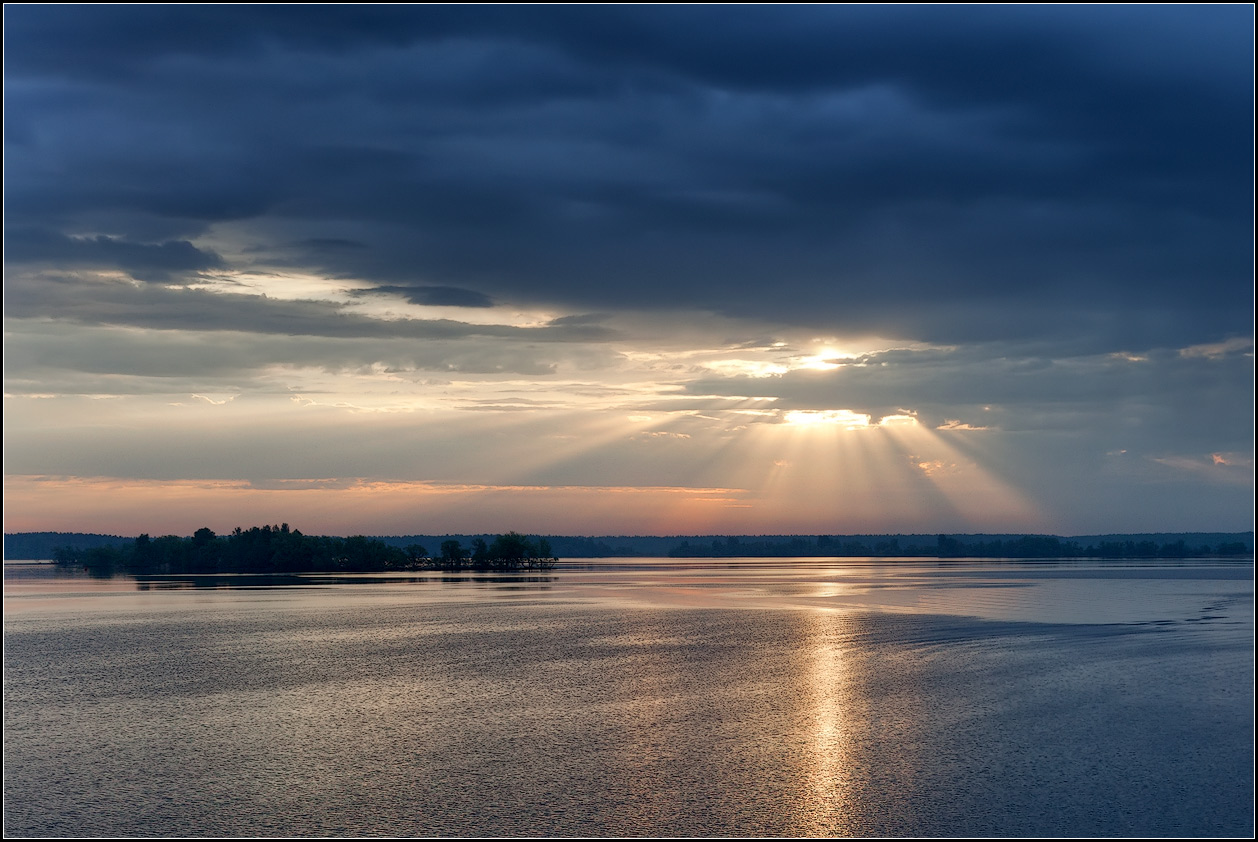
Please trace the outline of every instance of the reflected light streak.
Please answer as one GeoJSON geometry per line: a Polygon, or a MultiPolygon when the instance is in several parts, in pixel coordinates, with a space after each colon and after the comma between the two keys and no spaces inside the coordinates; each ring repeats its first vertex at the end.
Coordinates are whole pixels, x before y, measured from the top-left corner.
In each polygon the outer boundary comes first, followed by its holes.
{"type": "Polygon", "coordinates": [[[810,700],[811,763],[808,772],[810,788],[804,799],[798,821],[800,835],[828,837],[858,835],[854,811],[853,748],[856,741],[852,725],[860,720],[852,708],[857,699],[852,689],[841,641],[845,636],[838,626],[844,622],[842,615],[828,609],[819,609],[808,619],[814,628],[806,688],[801,688],[810,700]]]}

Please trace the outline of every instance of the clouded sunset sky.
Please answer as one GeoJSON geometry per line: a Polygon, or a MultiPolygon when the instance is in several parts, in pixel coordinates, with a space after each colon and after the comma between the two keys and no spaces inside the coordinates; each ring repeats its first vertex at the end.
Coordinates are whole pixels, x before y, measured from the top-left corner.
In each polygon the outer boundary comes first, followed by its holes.
{"type": "Polygon", "coordinates": [[[30,6],[5,6],[4,529],[166,534],[284,522],[311,534],[493,532],[580,534],[1229,531],[1251,529],[1254,492],[1253,10],[1252,6],[436,6],[30,6]]]}

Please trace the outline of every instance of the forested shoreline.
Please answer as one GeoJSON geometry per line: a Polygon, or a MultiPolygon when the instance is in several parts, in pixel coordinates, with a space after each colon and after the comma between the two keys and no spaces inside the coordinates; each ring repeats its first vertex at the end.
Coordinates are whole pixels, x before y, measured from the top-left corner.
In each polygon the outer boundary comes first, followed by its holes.
{"type": "Polygon", "coordinates": [[[135,574],[291,573],[310,572],[381,572],[431,569],[511,571],[549,569],[557,561],[546,539],[532,539],[514,532],[497,536],[491,543],[478,538],[466,549],[458,540],[443,541],[439,554],[431,556],[426,548],[415,543],[402,548],[391,546],[380,539],[357,536],[347,538],[305,535],[286,524],[237,529],[221,537],[208,528],[198,529],[191,537],[167,536],[152,538],[144,533],[128,545],[101,545],[84,548],[65,546],[54,549],[53,560],[56,564],[82,566],[94,574],[110,575],[116,572],[135,574]]]}

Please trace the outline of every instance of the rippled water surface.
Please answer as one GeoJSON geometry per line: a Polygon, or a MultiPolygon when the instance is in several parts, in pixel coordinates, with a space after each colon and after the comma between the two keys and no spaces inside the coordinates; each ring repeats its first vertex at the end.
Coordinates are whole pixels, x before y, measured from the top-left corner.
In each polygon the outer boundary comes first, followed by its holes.
{"type": "Polygon", "coordinates": [[[675,562],[643,559],[565,563],[541,576],[398,574],[269,578],[237,576],[98,580],[60,575],[49,565],[4,564],[4,832],[24,836],[509,836],[812,835],[995,836],[1250,836],[1254,828],[1254,594],[1252,562],[1170,561],[1140,563],[835,560],[675,562]]]}

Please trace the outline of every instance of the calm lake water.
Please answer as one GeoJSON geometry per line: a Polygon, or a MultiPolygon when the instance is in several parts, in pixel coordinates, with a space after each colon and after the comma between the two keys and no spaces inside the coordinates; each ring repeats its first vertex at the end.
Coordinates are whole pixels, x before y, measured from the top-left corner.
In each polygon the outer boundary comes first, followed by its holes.
{"type": "Polygon", "coordinates": [[[270,578],[243,576],[93,579],[61,575],[49,565],[4,564],[4,833],[13,836],[719,836],[1251,836],[1254,829],[1254,569],[1251,561],[1001,562],[846,559],[676,561],[636,559],[564,563],[541,576],[394,574],[270,578]]]}

